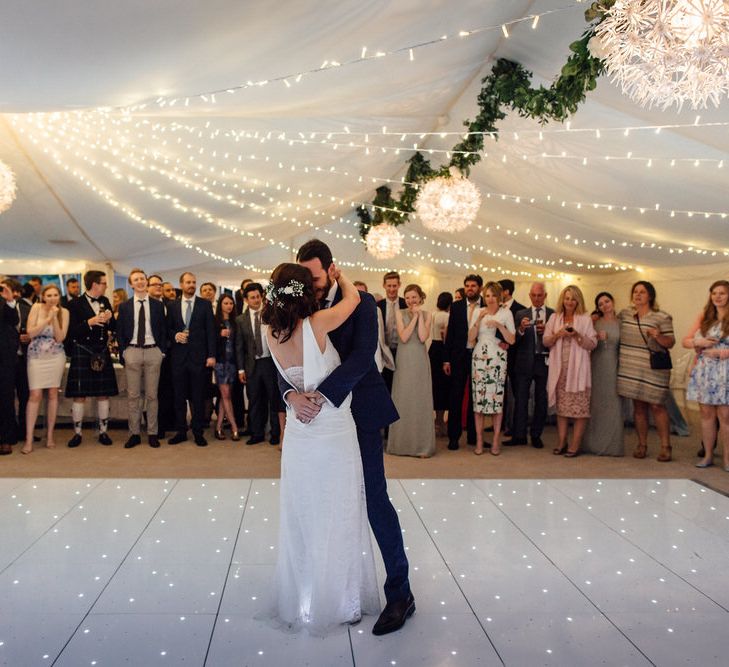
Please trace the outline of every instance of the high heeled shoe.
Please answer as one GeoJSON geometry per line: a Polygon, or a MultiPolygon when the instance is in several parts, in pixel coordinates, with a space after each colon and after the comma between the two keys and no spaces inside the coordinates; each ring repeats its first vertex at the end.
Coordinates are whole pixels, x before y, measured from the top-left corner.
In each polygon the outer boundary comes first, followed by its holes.
{"type": "Polygon", "coordinates": [[[233,431],[231,435],[231,440],[237,442],[238,440],[239,442],[241,438],[238,432],[239,431],[233,431]]]}
{"type": "Polygon", "coordinates": [[[646,458],[647,452],[647,445],[638,444],[635,449],[633,453],[633,457],[637,459],[642,459],[646,458]]]}
{"type": "Polygon", "coordinates": [[[656,460],[659,462],[670,462],[672,459],[672,446],[668,445],[666,446],[662,446],[656,460]]]}
{"type": "Polygon", "coordinates": [[[567,446],[566,444],[561,447],[553,449],[553,454],[558,456],[560,455],[564,455],[567,451],[567,446]]]}
{"type": "Polygon", "coordinates": [[[226,437],[223,431],[221,430],[216,429],[215,432],[215,438],[219,440],[226,440],[226,437]]]}
{"type": "Polygon", "coordinates": [[[564,454],[565,459],[566,458],[573,458],[578,457],[580,453],[579,449],[575,450],[576,451],[571,451],[568,449],[564,454]]]}

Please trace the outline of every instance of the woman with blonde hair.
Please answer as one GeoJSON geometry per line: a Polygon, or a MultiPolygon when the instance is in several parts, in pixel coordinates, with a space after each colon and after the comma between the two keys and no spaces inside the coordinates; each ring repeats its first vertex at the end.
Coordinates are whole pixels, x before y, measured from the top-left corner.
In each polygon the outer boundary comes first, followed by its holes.
{"type": "Polygon", "coordinates": [[[408,308],[396,310],[396,323],[399,340],[397,351],[397,364],[393,379],[392,398],[400,416],[399,420],[390,426],[386,450],[388,454],[415,456],[422,458],[431,457],[435,452],[435,428],[433,420],[433,401],[430,363],[425,344],[430,335],[432,314],[423,309],[425,294],[418,284],[407,285],[403,294],[408,308]]]}
{"type": "Polygon", "coordinates": [[[48,390],[47,416],[47,448],[55,447],[54,430],[57,413],[59,388],[61,384],[66,358],[63,343],[68,330],[70,316],[68,310],[60,306],[61,295],[57,285],[49,284],[41,290],[41,301],[34,304],[29,312],[26,330],[31,339],[27,350],[28,364],[28,381],[30,393],[26,411],[26,426],[25,443],[21,451],[24,455],[33,452],[33,434],[44,388],[48,390]]]}
{"type": "Polygon", "coordinates": [[[471,374],[474,414],[477,440],[474,452],[477,456],[483,454],[484,415],[492,415],[494,436],[490,453],[496,456],[501,453],[501,433],[507,364],[507,352],[499,346],[501,341],[513,346],[515,339],[515,328],[513,316],[509,309],[501,307],[502,286],[496,282],[488,282],[483,292],[485,307],[480,309],[478,317],[468,332],[469,344],[474,343],[471,374]]]}
{"type": "Polygon", "coordinates": [[[702,438],[706,455],[695,467],[704,468],[713,466],[713,449],[717,434],[716,420],[719,419],[719,431],[723,447],[723,468],[729,473],[729,281],[719,280],[710,285],[708,301],[682,342],[683,347],[696,350],[697,357],[696,362],[691,372],[686,398],[698,402],[700,406],[702,438]]]}
{"type": "Polygon", "coordinates": [[[591,316],[586,311],[582,292],[577,286],[569,285],[561,291],[555,313],[547,321],[543,338],[544,347],[550,348],[547,389],[549,406],[556,406],[559,443],[552,453],[572,458],[578,456],[582,439],[590,416],[591,374],[590,352],[596,347],[597,339],[591,316]],[[572,446],[567,445],[569,419],[574,421],[572,446]]]}

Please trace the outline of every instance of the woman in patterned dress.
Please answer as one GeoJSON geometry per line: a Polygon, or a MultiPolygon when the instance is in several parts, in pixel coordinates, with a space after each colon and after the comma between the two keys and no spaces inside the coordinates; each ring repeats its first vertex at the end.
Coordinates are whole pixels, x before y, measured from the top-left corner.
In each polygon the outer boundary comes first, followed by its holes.
{"type": "Polygon", "coordinates": [[[672,459],[669,418],[666,403],[669,395],[670,369],[652,369],[650,363],[650,351],[669,350],[675,343],[671,316],[658,308],[655,287],[648,281],[637,281],[631,288],[631,307],[622,310],[617,317],[621,322],[618,379],[618,394],[634,401],[634,420],[639,442],[632,456],[641,459],[647,456],[648,410],[652,412],[660,440],[661,446],[657,461],[668,462],[672,459]]]}
{"type": "Polygon", "coordinates": [[[590,352],[596,347],[597,337],[590,315],[586,313],[582,292],[577,286],[571,285],[562,290],[556,309],[547,322],[543,338],[544,347],[550,348],[547,389],[549,406],[556,406],[558,431],[558,447],[553,450],[554,454],[572,458],[578,455],[590,415],[591,375],[590,352]],[[574,421],[572,445],[567,445],[568,430],[570,418],[574,421]]]}
{"type": "Polygon", "coordinates": [[[57,286],[50,284],[44,287],[41,293],[41,301],[34,304],[29,312],[26,329],[31,339],[27,350],[28,364],[28,380],[30,393],[26,411],[26,432],[25,443],[21,451],[24,455],[33,452],[33,434],[44,389],[48,389],[47,418],[47,448],[55,448],[54,431],[58,405],[58,396],[66,361],[66,357],[63,345],[69,326],[69,311],[60,306],[61,295],[57,286]]]}
{"type": "Polygon", "coordinates": [[[515,327],[512,312],[508,309],[500,307],[502,289],[500,283],[490,282],[485,285],[484,296],[485,307],[480,309],[478,318],[470,328],[468,334],[470,343],[475,342],[472,359],[472,390],[477,442],[474,452],[477,456],[483,454],[484,414],[493,415],[493,431],[494,435],[490,453],[495,456],[501,454],[501,434],[507,362],[507,351],[501,347],[501,341],[511,346],[515,341],[515,327]]]}
{"type": "Polygon", "coordinates": [[[709,300],[682,343],[685,348],[694,349],[697,355],[696,363],[692,369],[686,395],[687,399],[696,401],[700,404],[702,439],[706,455],[695,467],[704,468],[713,466],[713,449],[717,434],[716,420],[719,419],[719,431],[723,447],[723,468],[729,473],[729,281],[720,280],[711,284],[709,300]]]}

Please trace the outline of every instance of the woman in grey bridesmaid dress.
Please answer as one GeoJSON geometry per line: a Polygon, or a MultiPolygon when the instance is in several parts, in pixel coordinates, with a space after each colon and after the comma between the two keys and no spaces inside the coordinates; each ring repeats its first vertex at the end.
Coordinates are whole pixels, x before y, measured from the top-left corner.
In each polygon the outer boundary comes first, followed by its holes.
{"type": "Polygon", "coordinates": [[[617,377],[620,324],[616,317],[613,297],[608,292],[601,292],[595,299],[596,310],[598,314],[594,327],[598,335],[598,345],[591,353],[592,388],[590,412],[591,416],[583,443],[583,451],[597,455],[612,456],[624,456],[623,416],[620,397],[617,392],[617,377]]]}
{"type": "Polygon", "coordinates": [[[408,285],[403,293],[408,308],[396,311],[397,328],[400,339],[397,350],[396,367],[393,382],[392,398],[400,416],[399,420],[390,426],[386,450],[388,454],[423,457],[431,457],[435,452],[435,430],[433,418],[433,402],[430,363],[425,343],[430,334],[431,322],[431,314],[421,308],[426,296],[418,285],[408,285]]]}

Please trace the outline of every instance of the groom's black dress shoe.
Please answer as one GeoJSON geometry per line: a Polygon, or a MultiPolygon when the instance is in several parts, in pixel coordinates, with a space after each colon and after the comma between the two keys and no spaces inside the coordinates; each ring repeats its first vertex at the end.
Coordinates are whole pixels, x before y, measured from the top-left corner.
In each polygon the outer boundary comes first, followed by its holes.
{"type": "Polygon", "coordinates": [[[384,635],[398,630],[404,625],[406,621],[415,611],[414,597],[411,593],[406,599],[394,602],[388,603],[383,610],[373,628],[372,633],[375,635],[384,635]]]}

